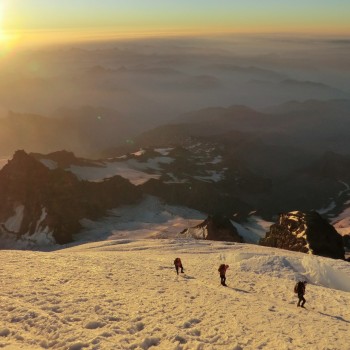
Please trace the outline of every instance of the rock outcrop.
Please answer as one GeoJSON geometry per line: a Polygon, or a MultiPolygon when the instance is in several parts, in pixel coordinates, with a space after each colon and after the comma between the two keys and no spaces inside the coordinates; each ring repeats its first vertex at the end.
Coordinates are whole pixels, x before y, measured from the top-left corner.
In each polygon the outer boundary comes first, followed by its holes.
{"type": "Polygon", "coordinates": [[[350,235],[346,235],[342,236],[345,249],[348,251],[350,251],[350,235]]]}
{"type": "Polygon", "coordinates": [[[95,219],[105,214],[107,210],[123,204],[130,204],[141,198],[141,191],[124,178],[116,176],[101,182],[94,182],[80,181],[71,173],[59,168],[51,170],[33,157],[22,151],[17,151],[14,156],[0,172],[0,247],[5,245],[5,240],[14,240],[20,242],[29,242],[32,246],[43,245],[50,245],[54,243],[64,244],[73,241],[73,235],[79,231],[81,219],[86,218],[95,219]]]}
{"type": "Polygon", "coordinates": [[[77,158],[74,153],[65,150],[61,150],[44,155],[39,153],[30,153],[29,155],[40,161],[50,169],[60,168],[65,169],[69,168],[73,165],[80,166],[91,166],[98,167],[102,165],[98,161],[94,161],[88,160],[81,158],[77,158]]]}
{"type": "Polygon", "coordinates": [[[243,243],[244,241],[237,231],[228,218],[221,215],[215,215],[213,216],[209,215],[205,221],[194,227],[183,230],[180,234],[185,236],[194,238],[199,239],[221,241],[226,241],[243,243]]]}
{"type": "Polygon", "coordinates": [[[345,255],[342,237],[338,234],[334,227],[321,217],[318,213],[313,211],[307,212],[294,211],[292,212],[280,214],[279,218],[279,222],[270,227],[270,231],[266,233],[266,237],[260,240],[261,245],[296,251],[338,259],[344,259],[345,255]]]}

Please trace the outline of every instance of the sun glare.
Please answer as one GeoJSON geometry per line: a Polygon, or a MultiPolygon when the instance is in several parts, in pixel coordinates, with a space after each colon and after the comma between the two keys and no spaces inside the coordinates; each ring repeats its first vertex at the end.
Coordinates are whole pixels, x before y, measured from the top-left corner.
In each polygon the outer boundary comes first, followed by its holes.
{"type": "Polygon", "coordinates": [[[1,49],[6,43],[6,36],[3,30],[3,25],[4,7],[2,0],[0,3],[0,41],[1,49]]]}
{"type": "Polygon", "coordinates": [[[2,56],[10,51],[13,47],[13,41],[11,36],[6,34],[2,29],[1,27],[0,29],[0,56],[2,56]]]}
{"type": "Polygon", "coordinates": [[[4,15],[4,2],[0,0],[0,55],[2,56],[7,53],[13,48],[14,42],[14,36],[6,32],[3,27],[4,15]]]}

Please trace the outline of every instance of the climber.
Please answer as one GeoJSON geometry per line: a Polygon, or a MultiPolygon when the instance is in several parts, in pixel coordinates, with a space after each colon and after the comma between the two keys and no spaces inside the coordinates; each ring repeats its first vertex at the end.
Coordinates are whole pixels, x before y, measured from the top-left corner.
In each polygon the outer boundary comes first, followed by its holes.
{"type": "Polygon", "coordinates": [[[218,270],[220,275],[221,281],[221,285],[226,286],[227,286],[225,282],[226,282],[226,272],[229,267],[229,265],[222,264],[220,265],[218,270]]]}
{"type": "Polygon", "coordinates": [[[179,268],[181,269],[181,273],[184,273],[184,270],[182,264],[181,259],[177,257],[174,261],[174,263],[177,274],[179,274],[179,268]]]}
{"type": "Polygon", "coordinates": [[[306,285],[307,281],[301,281],[297,282],[294,288],[294,292],[298,294],[298,299],[297,307],[301,307],[304,308],[304,305],[306,301],[304,297],[306,285]]]}

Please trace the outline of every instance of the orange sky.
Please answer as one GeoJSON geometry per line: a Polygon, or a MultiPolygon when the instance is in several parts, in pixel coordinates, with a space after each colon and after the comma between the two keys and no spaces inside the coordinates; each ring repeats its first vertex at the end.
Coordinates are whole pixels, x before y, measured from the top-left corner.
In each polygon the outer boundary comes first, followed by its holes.
{"type": "Polygon", "coordinates": [[[11,38],[13,43],[21,41],[21,43],[62,41],[73,40],[93,40],[103,38],[122,38],[151,36],[184,35],[203,34],[208,35],[226,32],[243,33],[302,33],[322,35],[350,35],[350,1],[340,0],[329,1],[321,0],[296,0],[287,3],[275,0],[251,0],[246,2],[234,0],[186,0],[169,1],[161,0],[61,0],[56,2],[44,0],[0,0],[0,42],[9,44],[11,38]]]}

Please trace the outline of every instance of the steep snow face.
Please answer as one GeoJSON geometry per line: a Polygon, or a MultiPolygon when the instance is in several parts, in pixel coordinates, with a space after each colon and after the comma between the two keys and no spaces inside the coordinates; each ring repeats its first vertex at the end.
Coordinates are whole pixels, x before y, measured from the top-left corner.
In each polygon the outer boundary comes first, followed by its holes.
{"type": "Polygon", "coordinates": [[[210,163],[213,164],[218,164],[222,162],[223,161],[223,157],[220,155],[219,155],[215,157],[214,158],[210,163]]]}
{"type": "Polygon", "coordinates": [[[22,235],[18,238],[13,234],[19,233],[24,216],[25,207],[21,205],[16,207],[14,215],[6,220],[6,222],[2,224],[3,226],[3,230],[0,226],[1,240],[1,248],[12,249],[12,248],[21,249],[44,248],[44,247],[53,249],[52,248],[56,246],[56,242],[53,236],[53,232],[49,228],[48,226],[44,224],[47,214],[46,208],[42,208],[41,216],[36,224],[36,228],[33,234],[26,233],[22,235]]]}
{"type": "Polygon", "coordinates": [[[142,155],[145,154],[146,151],[142,149],[139,150],[139,151],[132,153],[131,154],[137,157],[142,155]]]}
{"type": "Polygon", "coordinates": [[[238,223],[234,221],[231,221],[237,230],[239,234],[243,237],[245,242],[250,243],[258,244],[259,240],[264,237],[266,233],[269,229],[273,222],[266,221],[261,218],[257,216],[252,215],[247,218],[246,222],[242,223],[238,223]]]}
{"type": "Polygon", "coordinates": [[[141,240],[123,239],[91,243],[49,253],[9,251],[0,251],[1,277],[2,282],[0,304],[0,345],[6,349],[110,350],[127,349],[169,349],[173,350],[186,349],[237,349],[251,350],[262,349],[348,349],[350,341],[349,331],[350,313],[350,264],[346,262],[264,247],[232,243],[188,240],[141,240]],[[292,290],[297,279],[307,279],[309,283],[306,288],[306,309],[296,308],[297,299],[292,290]],[[222,262],[230,265],[227,274],[227,287],[221,287],[217,269],[222,262]],[[177,276],[173,265],[174,257],[181,257],[186,272],[177,276]]]}
{"type": "MultiPolygon", "coordinates": [[[[101,181],[112,176],[119,175],[127,179],[134,184],[139,185],[144,183],[150,179],[158,179],[163,175],[169,178],[164,179],[164,183],[183,183],[193,179],[205,182],[214,183],[225,180],[226,174],[229,168],[220,166],[223,161],[223,156],[219,154],[220,151],[215,144],[209,143],[191,143],[183,148],[190,152],[184,156],[180,151],[174,151],[174,148],[158,148],[146,150],[142,149],[136,152],[121,157],[109,159],[98,163],[96,167],[92,166],[80,166],[72,164],[67,170],[71,171],[81,179],[91,181],[101,181]],[[184,171],[180,170],[176,165],[177,160],[181,163],[189,158],[191,159],[191,168],[184,171]],[[175,164],[174,168],[170,168],[172,163],[175,164]]],[[[43,159],[44,163],[47,167],[51,168],[55,165],[47,160],[43,159]]]]}
{"type": "Polygon", "coordinates": [[[224,169],[219,172],[214,170],[210,170],[206,171],[207,175],[201,176],[194,176],[193,178],[207,182],[218,182],[222,181],[225,177],[224,174],[226,169],[224,169]]]}
{"type": "Polygon", "coordinates": [[[20,205],[15,208],[15,213],[12,217],[8,218],[4,224],[4,226],[6,230],[14,233],[18,233],[20,230],[23,219],[24,211],[24,205],[20,205]]]}
{"type": "MultiPolygon", "coordinates": [[[[88,241],[105,238],[113,239],[120,238],[180,238],[178,237],[201,239],[206,239],[208,235],[207,227],[195,227],[208,217],[206,214],[187,207],[167,205],[154,196],[147,196],[144,200],[137,205],[131,206],[123,206],[109,211],[104,219],[94,221],[85,219],[81,221],[83,228],[81,232],[74,237],[78,240],[88,241]]],[[[243,237],[245,242],[252,243],[258,243],[260,238],[264,237],[269,228],[273,223],[264,220],[257,216],[250,216],[246,222],[240,224],[231,220],[232,225],[236,228],[239,234],[243,237]]]]}
{"type": "Polygon", "coordinates": [[[337,181],[344,186],[344,189],[340,191],[337,195],[335,199],[336,200],[332,199],[328,206],[316,211],[323,215],[327,215],[327,216],[336,229],[339,234],[343,235],[350,234],[350,185],[342,181],[337,181]]]}
{"type": "MultiPolygon", "coordinates": [[[[337,231],[339,233],[342,235],[350,235],[350,207],[348,207],[338,216],[335,218],[333,218],[332,223],[337,231]]],[[[350,202],[348,202],[345,204],[349,206],[350,202]]]]}
{"type": "MultiPolygon", "coordinates": [[[[162,174],[158,173],[162,170],[162,164],[168,164],[172,162],[173,158],[162,156],[151,158],[144,162],[140,161],[137,159],[133,159],[105,162],[101,164],[104,166],[94,167],[90,167],[71,165],[68,170],[75,174],[79,178],[83,180],[94,181],[100,181],[118,175],[128,179],[132,184],[139,185],[144,183],[150,179],[159,179],[162,174]]],[[[137,155],[141,157],[141,154],[137,155]]]]}
{"type": "Polygon", "coordinates": [[[152,178],[157,179],[161,176],[154,174],[149,174],[145,172],[133,169],[126,163],[118,162],[114,162],[112,163],[105,163],[105,167],[84,167],[72,165],[69,169],[72,172],[80,179],[90,181],[103,181],[104,179],[112,177],[118,175],[123,177],[127,179],[135,185],[140,185],[152,178]]]}
{"type": "Polygon", "coordinates": [[[206,215],[198,211],[184,207],[167,205],[163,203],[155,197],[151,196],[147,196],[142,202],[137,205],[131,206],[122,206],[108,212],[108,216],[98,221],[93,221],[85,219],[81,221],[83,229],[75,238],[79,240],[94,240],[104,238],[133,238],[174,238],[179,237],[181,231],[190,226],[196,225],[205,219],[206,215]]]}
{"type": "Polygon", "coordinates": [[[52,249],[56,247],[57,247],[56,242],[53,236],[53,232],[49,230],[49,229],[46,225],[46,227],[38,229],[35,233],[31,235],[27,233],[27,234],[23,235],[17,242],[16,240],[16,247],[19,248],[24,249],[39,248],[37,247],[43,248],[47,248],[52,249]]]}
{"type": "Polygon", "coordinates": [[[47,212],[46,208],[42,208],[42,211],[41,216],[37,223],[35,233],[32,235],[24,235],[21,240],[28,240],[32,242],[35,242],[38,246],[42,247],[47,246],[53,246],[57,243],[56,242],[53,236],[53,233],[48,226],[44,224],[44,222],[47,216],[47,212]]]}
{"type": "Polygon", "coordinates": [[[161,154],[161,155],[165,156],[169,155],[170,151],[174,149],[175,148],[155,148],[154,151],[161,154]]]}
{"type": "MultiPolygon", "coordinates": [[[[185,238],[206,239],[208,236],[208,231],[206,227],[204,226],[200,226],[200,228],[197,224],[195,227],[190,227],[185,230],[182,234],[184,238],[185,238]]],[[[200,224],[199,222],[198,224],[200,224]]]]}
{"type": "Polygon", "coordinates": [[[40,162],[44,165],[51,170],[56,169],[58,166],[57,162],[54,161],[50,159],[40,159],[40,162]]]}
{"type": "MultiPolygon", "coordinates": [[[[183,148],[190,153],[185,155],[181,151],[170,148],[139,149],[139,151],[115,158],[110,158],[103,161],[94,162],[81,159],[71,159],[70,165],[65,169],[72,172],[80,179],[90,181],[100,181],[118,175],[127,179],[132,183],[136,185],[140,185],[151,179],[158,179],[163,175],[165,175],[164,183],[182,183],[190,181],[192,179],[205,182],[214,183],[225,180],[228,167],[222,167],[223,158],[216,144],[210,143],[191,143],[183,148]],[[184,171],[175,164],[179,161],[181,164],[191,158],[189,168],[184,171]],[[79,160],[79,163],[72,163],[79,160]],[[175,165],[172,167],[173,162],[175,165]]],[[[49,169],[56,169],[59,164],[48,156],[39,159],[49,169]]]]}

